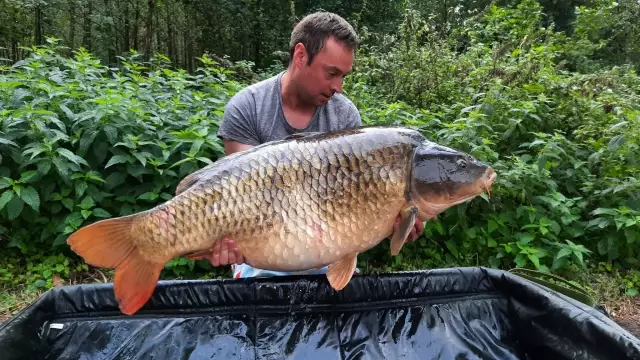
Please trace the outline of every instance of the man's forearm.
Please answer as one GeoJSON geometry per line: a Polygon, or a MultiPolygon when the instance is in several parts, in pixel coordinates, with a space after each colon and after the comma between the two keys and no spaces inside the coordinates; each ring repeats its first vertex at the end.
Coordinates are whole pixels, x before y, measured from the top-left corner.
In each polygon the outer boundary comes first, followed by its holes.
{"type": "Polygon", "coordinates": [[[226,154],[229,155],[233,153],[246,150],[252,148],[253,146],[229,140],[223,140],[226,154]]]}

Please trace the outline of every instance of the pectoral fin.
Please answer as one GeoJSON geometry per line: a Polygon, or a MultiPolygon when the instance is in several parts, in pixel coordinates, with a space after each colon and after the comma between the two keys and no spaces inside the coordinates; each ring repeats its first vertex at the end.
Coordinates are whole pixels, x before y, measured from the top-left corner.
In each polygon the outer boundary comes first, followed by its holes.
{"type": "Polygon", "coordinates": [[[191,260],[198,260],[211,258],[213,251],[212,249],[205,249],[207,250],[203,250],[190,253],[183,255],[187,258],[191,260]]]}
{"type": "Polygon", "coordinates": [[[355,271],[357,260],[357,253],[346,256],[340,260],[330,265],[327,271],[326,275],[331,286],[336,290],[340,290],[344,288],[348,283],[352,277],[355,271]]]}
{"type": "Polygon", "coordinates": [[[411,203],[407,203],[400,211],[401,220],[397,230],[393,235],[391,241],[391,255],[396,256],[404,244],[410,232],[416,221],[418,213],[418,207],[411,203]]]}

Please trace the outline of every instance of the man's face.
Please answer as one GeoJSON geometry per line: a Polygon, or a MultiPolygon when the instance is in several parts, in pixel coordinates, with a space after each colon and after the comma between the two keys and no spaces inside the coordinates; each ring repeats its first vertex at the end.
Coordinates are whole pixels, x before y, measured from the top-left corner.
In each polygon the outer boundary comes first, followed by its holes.
{"type": "Polygon", "coordinates": [[[341,43],[330,37],[325,42],[324,46],[309,65],[306,50],[299,44],[301,50],[298,62],[299,66],[299,75],[298,82],[307,100],[315,104],[316,106],[324,104],[337,92],[342,92],[343,80],[346,75],[352,71],[354,56],[353,52],[341,43]]]}

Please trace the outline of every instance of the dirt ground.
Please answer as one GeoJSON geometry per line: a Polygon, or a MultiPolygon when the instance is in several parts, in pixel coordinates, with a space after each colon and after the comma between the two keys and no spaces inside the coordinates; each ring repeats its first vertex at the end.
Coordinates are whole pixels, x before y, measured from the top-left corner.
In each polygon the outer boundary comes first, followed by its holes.
{"type": "Polygon", "coordinates": [[[640,296],[636,296],[634,297],[625,297],[609,304],[604,305],[606,310],[615,321],[640,340],[640,296]]]}

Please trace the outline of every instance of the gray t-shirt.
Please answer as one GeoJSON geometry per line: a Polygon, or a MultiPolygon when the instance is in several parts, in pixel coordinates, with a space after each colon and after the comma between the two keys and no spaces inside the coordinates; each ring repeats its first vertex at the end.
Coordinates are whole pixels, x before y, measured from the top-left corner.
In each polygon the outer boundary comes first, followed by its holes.
{"type": "Polygon", "coordinates": [[[361,117],[355,105],[345,96],[337,93],[325,104],[317,109],[309,125],[304,129],[294,129],[285,119],[282,105],[280,80],[284,72],[243,89],[232,97],[225,108],[223,119],[217,134],[219,138],[255,146],[269,141],[280,140],[292,134],[303,132],[323,132],[354,128],[361,126],[361,117]]]}

